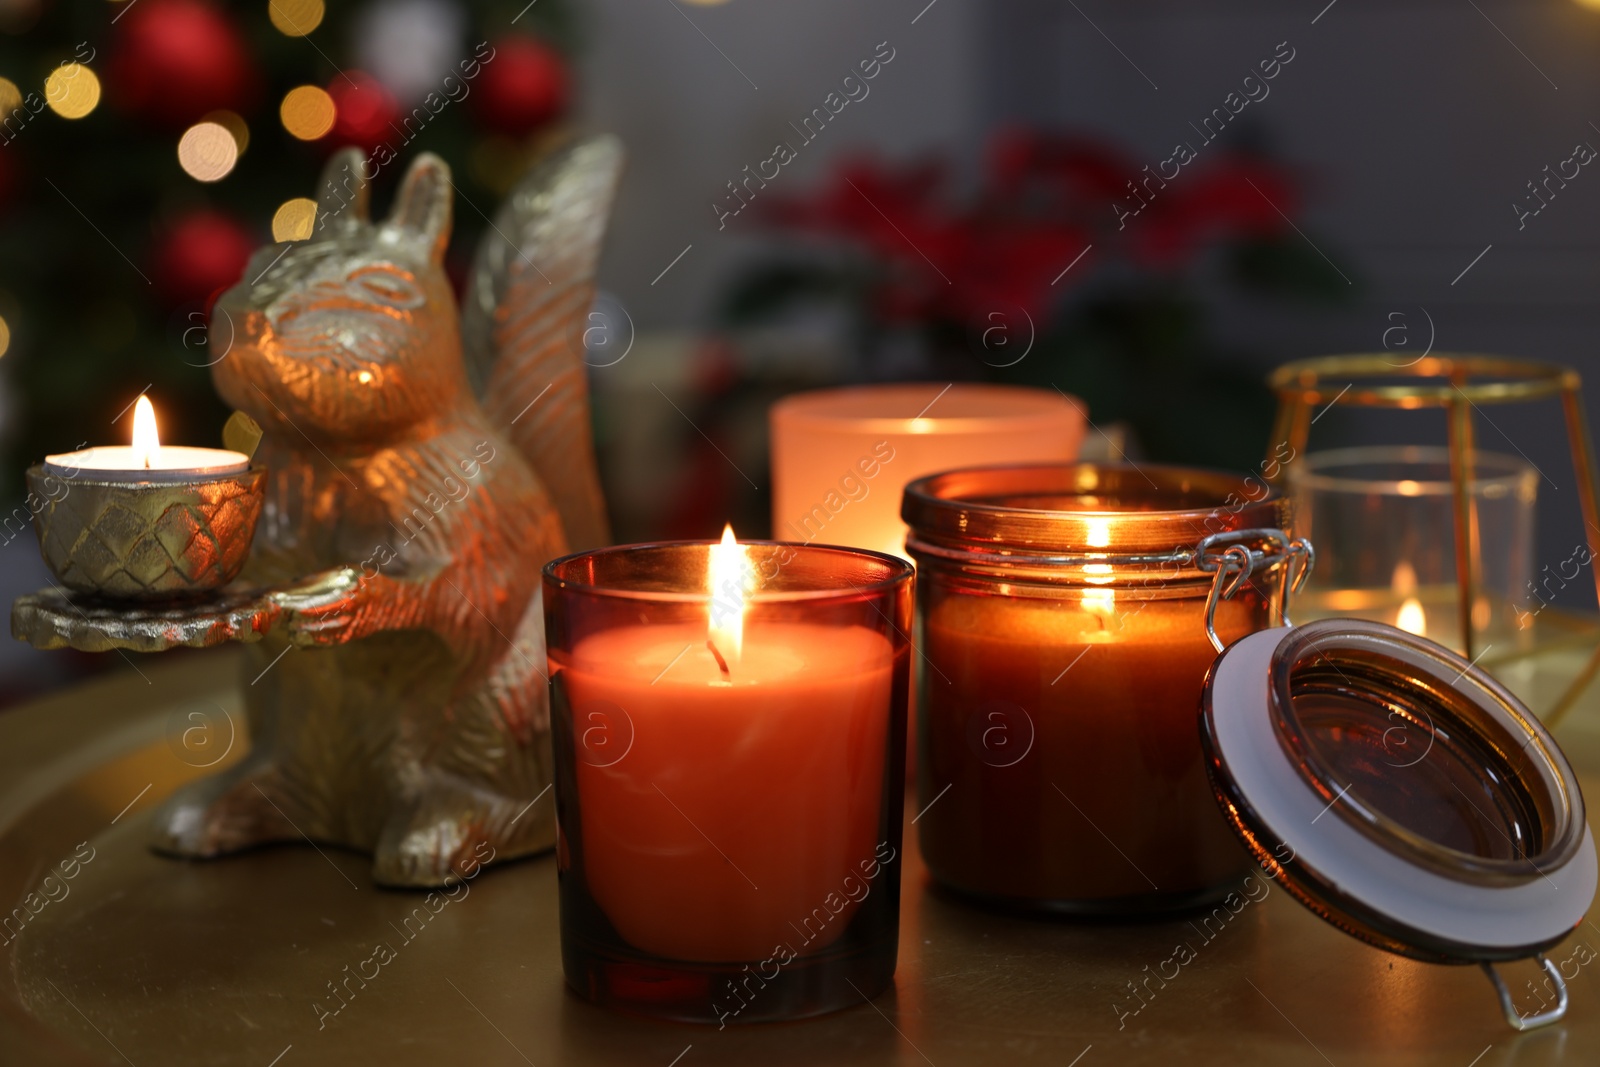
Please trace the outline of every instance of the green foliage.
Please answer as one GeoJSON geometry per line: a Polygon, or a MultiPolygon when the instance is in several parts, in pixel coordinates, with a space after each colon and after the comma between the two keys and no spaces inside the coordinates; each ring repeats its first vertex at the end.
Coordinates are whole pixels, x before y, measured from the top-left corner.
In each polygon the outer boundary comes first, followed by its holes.
{"type": "Polygon", "coordinates": [[[1265,297],[1293,299],[1312,303],[1347,304],[1355,297],[1356,286],[1307,241],[1292,238],[1246,240],[1237,244],[1228,252],[1228,268],[1232,279],[1244,289],[1265,297]]]}
{"type": "Polygon", "coordinates": [[[718,308],[718,319],[732,326],[749,325],[773,318],[814,302],[852,299],[863,289],[864,283],[854,272],[815,262],[783,260],[759,265],[742,273],[723,295],[718,308]]]}
{"type": "Polygon", "coordinates": [[[1169,284],[1151,284],[1088,300],[1065,316],[1059,327],[1042,336],[1030,355],[1001,378],[1017,384],[1054,385],[1083,399],[1098,427],[1121,421],[1132,427],[1144,455],[1156,461],[1246,470],[1256,465],[1271,428],[1272,398],[1258,369],[1236,355],[1219,350],[1207,336],[1205,308],[1169,284]]]}

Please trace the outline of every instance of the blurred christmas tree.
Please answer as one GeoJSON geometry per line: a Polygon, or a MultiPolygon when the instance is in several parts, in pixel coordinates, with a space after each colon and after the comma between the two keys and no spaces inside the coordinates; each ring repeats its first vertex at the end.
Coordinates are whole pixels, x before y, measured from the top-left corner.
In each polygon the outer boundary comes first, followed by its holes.
{"type": "Polygon", "coordinates": [[[0,406],[4,451],[0,500],[17,496],[21,470],[50,451],[121,441],[127,428],[112,421],[146,387],[160,407],[165,436],[175,442],[214,444],[226,415],[212,391],[208,366],[221,352],[204,331],[211,300],[240,277],[248,254],[262,243],[310,234],[318,169],[334,147],[354,143],[367,151],[379,205],[414,154],[431,149],[452,163],[458,195],[449,266],[460,277],[486,220],[567,108],[571,88],[568,59],[575,45],[570,6],[559,0],[378,0],[327,7],[323,0],[118,0],[0,0],[0,406]]]}

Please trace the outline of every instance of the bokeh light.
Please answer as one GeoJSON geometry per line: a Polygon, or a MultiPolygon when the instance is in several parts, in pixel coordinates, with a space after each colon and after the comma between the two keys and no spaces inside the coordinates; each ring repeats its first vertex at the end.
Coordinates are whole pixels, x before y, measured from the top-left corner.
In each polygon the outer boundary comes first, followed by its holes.
{"type": "Polygon", "coordinates": [[[76,63],[65,63],[55,69],[45,81],[45,95],[48,106],[59,115],[68,119],[78,119],[86,116],[94,110],[102,96],[99,79],[89,67],[76,63]]]}
{"type": "Polygon", "coordinates": [[[231,132],[223,125],[213,122],[201,122],[189,127],[181,137],[177,149],[177,156],[184,171],[198,181],[211,182],[220,180],[233,170],[239,155],[238,146],[231,132]]]}
{"type": "Polygon", "coordinates": [[[327,92],[317,86],[303,85],[291,90],[284,98],[280,107],[280,118],[286,130],[296,138],[308,141],[315,140],[325,135],[332,128],[336,115],[334,102],[327,92]]]}
{"type": "Polygon", "coordinates": [[[227,110],[214,110],[201,117],[201,121],[221,125],[230,133],[237,147],[237,155],[242,156],[248,148],[250,141],[250,132],[246,121],[237,113],[227,110]]]}
{"type": "Polygon", "coordinates": [[[280,242],[304,240],[311,236],[314,228],[317,206],[316,201],[308,198],[295,198],[281,204],[273,216],[272,229],[274,240],[280,242]]]}
{"type": "Polygon", "coordinates": [[[320,25],[325,13],[324,0],[268,0],[269,16],[274,27],[287,36],[300,37],[308,35],[320,25]]]}
{"type": "Polygon", "coordinates": [[[371,75],[359,70],[350,70],[330,81],[328,90],[336,109],[334,135],[341,144],[347,143],[366,148],[374,147],[396,133],[395,120],[399,119],[399,107],[387,89],[371,75]]]}
{"type": "Polygon", "coordinates": [[[0,117],[7,117],[23,105],[23,98],[20,90],[15,83],[8,79],[0,77],[0,117]]]}

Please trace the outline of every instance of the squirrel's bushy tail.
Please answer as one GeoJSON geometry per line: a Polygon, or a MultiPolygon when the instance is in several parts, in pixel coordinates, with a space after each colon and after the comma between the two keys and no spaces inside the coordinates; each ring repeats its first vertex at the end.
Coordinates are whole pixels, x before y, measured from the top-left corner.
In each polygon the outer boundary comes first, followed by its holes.
{"type": "Polygon", "coordinates": [[[595,294],[594,275],[610,207],[624,158],[620,142],[615,137],[603,136],[573,142],[545,157],[522,179],[504,203],[480,243],[462,309],[463,344],[468,374],[486,412],[536,471],[558,507],[570,547],[574,551],[609,543],[609,528],[595,460],[584,355],[584,337],[595,294]]]}

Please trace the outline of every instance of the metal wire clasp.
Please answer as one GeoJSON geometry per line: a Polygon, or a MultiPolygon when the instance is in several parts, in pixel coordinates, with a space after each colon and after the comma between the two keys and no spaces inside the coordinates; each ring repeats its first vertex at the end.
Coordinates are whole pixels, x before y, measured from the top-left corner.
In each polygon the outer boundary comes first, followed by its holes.
{"type": "Polygon", "coordinates": [[[1553,963],[1541,953],[1534,957],[1550,979],[1557,996],[1557,1002],[1554,1007],[1540,1013],[1524,1015],[1517,1011],[1511,994],[1500,976],[1491,963],[1485,962],[1480,964],[1496,990],[1507,1022],[1517,1030],[1528,1030],[1551,1024],[1563,1018],[1569,1005],[1569,995],[1561,973],[1553,963]]]}
{"type": "Polygon", "coordinates": [[[1202,539],[1197,547],[1195,564],[1201,571],[1216,574],[1208,596],[1205,617],[1206,633],[1215,650],[1220,653],[1225,647],[1215,628],[1215,615],[1219,601],[1233,597],[1257,570],[1265,571],[1281,565],[1278,587],[1272,597],[1274,613],[1280,625],[1293,625],[1288,616],[1288,603],[1291,596],[1302,588],[1309,576],[1315,559],[1314,547],[1304,538],[1292,538],[1283,529],[1257,528],[1212,534],[1202,539]]]}

